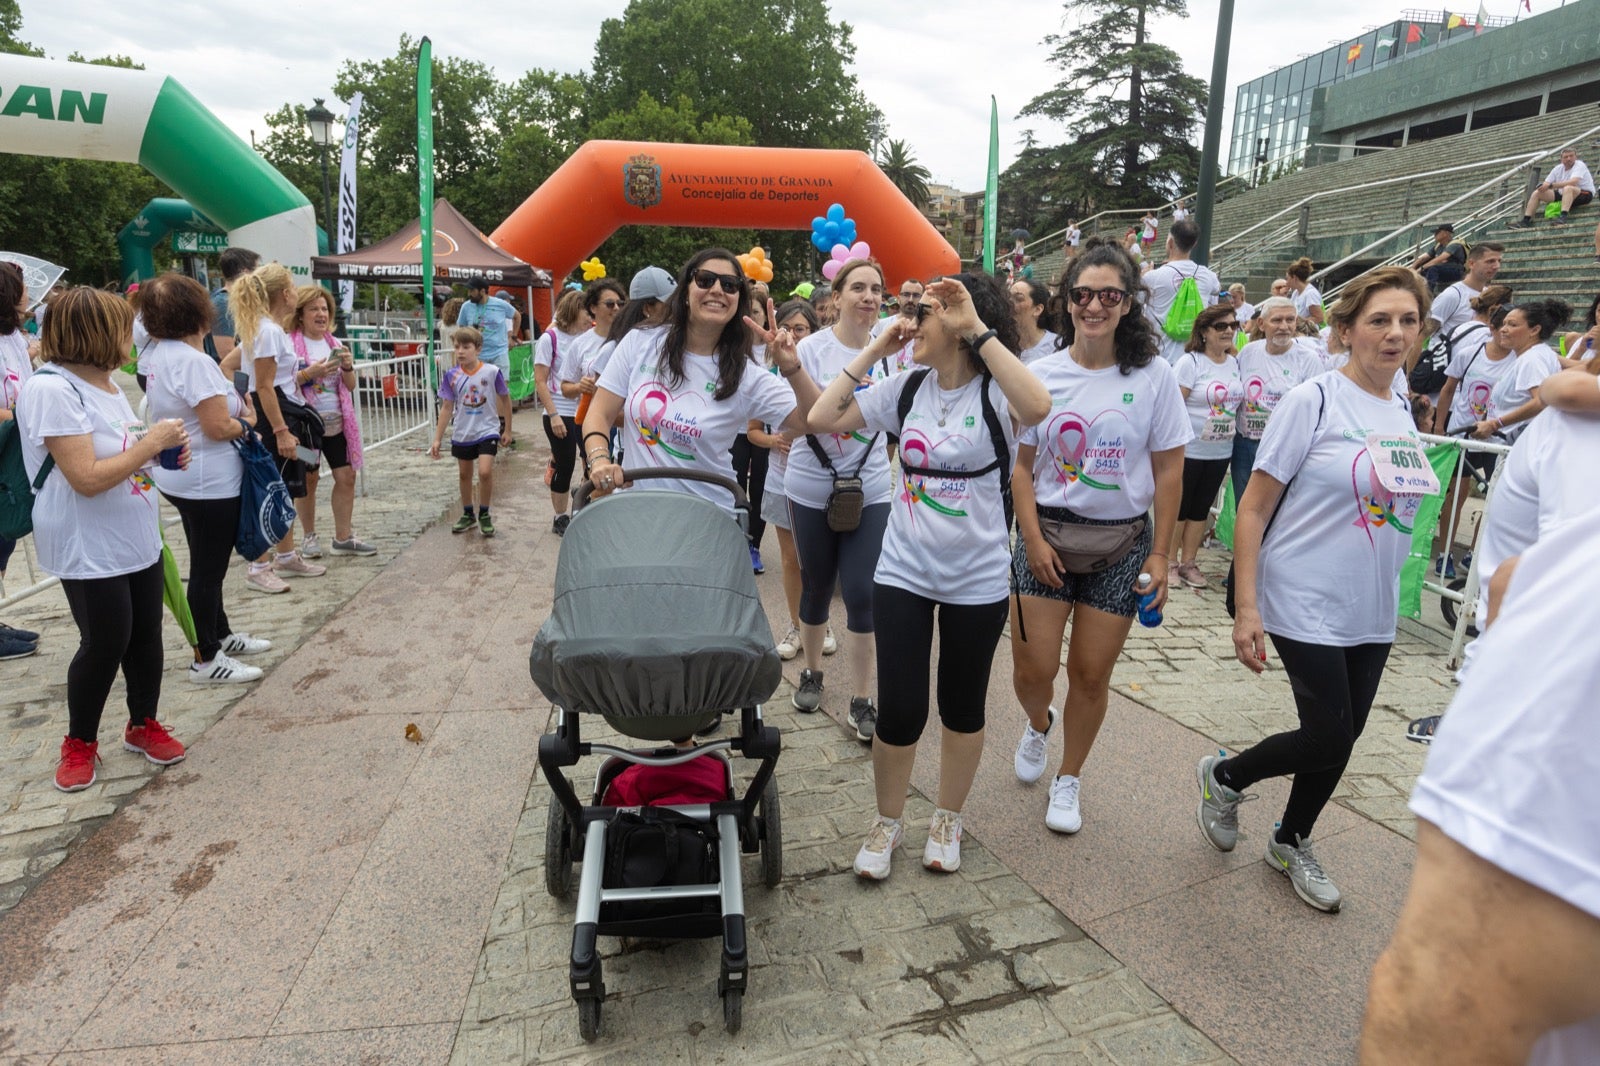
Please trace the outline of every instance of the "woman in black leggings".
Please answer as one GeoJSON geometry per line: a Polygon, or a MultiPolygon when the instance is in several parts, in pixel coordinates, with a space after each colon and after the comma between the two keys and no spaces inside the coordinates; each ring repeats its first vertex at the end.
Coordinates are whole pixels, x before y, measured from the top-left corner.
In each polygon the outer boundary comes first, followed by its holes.
{"type": "Polygon", "coordinates": [[[1206,756],[1198,763],[1198,823],[1208,843],[1221,851],[1232,851],[1238,837],[1237,810],[1248,786],[1271,776],[1295,777],[1280,825],[1267,844],[1265,861],[1288,877],[1295,892],[1308,905],[1326,912],[1339,911],[1343,899],[1311,849],[1314,824],[1337,786],[1374,701],[1395,632],[1400,569],[1408,554],[1422,492],[1417,473],[1428,465],[1416,443],[1407,400],[1392,391],[1393,378],[1418,339],[1430,298],[1419,274],[1393,266],[1372,271],[1349,283],[1331,313],[1332,326],[1351,355],[1342,368],[1299,385],[1286,394],[1268,422],[1237,517],[1234,644],[1238,658],[1258,674],[1264,669],[1268,635],[1289,678],[1299,718],[1299,728],[1269,737],[1234,757],[1206,756]]]}
{"type": "Polygon", "coordinates": [[[147,395],[150,419],[181,419],[189,436],[191,453],[187,469],[154,468],[150,476],[180,514],[191,561],[186,595],[197,634],[196,660],[187,673],[191,683],[244,683],[259,679],[263,671],[234,659],[271,650],[271,642],[233,631],[223,607],[223,584],[234,549],[239,518],[242,465],[233,442],[241,437],[253,412],[199,345],[210,326],[212,306],[203,286],[186,276],[170,272],[143,285],[143,318],[152,340],[142,360],[148,382],[147,395]]]}
{"type": "Polygon", "coordinates": [[[157,719],[162,667],[161,633],[162,589],[161,541],[154,487],[145,472],[165,450],[180,467],[187,461],[189,439],[181,421],[169,418],[147,427],[140,423],[111,375],[127,361],[132,347],[132,311],[113,294],[85,287],[67,291],[57,299],[45,323],[41,344],[45,365],[22,386],[16,410],[28,479],[35,482],[48,460],[52,464],[33,507],[34,534],[41,568],[58,578],[80,632],[80,644],[66,676],[69,726],[55,775],[56,788],[71,792],[88,788],[96,779],[98,726],[119,668],[126,683],[129,720],[123,732],[123,746],[162,766],[183,759],[184,748],[157,719]]]}
{"type": "MultiPolygon", "coordinates": [[[[576,414],[584,392],[593,390],[593,381],[583,376],[583,355],[595,341],[584,293],[571,289],[558,300],[553,326],[541,336],[535,347],[535,379],[537,399],[544,413],[543,428],[551,449],[548,485],[555,514],[551,531],[563,536],[570,520],[568,491],[579,444],[576,414]]],[[[592,287],[594,297],[620,304],[620,286],[612,281],[607,288],[592,287]]]]}
{"type": "Polygon", "coordinates": [[[1017,335],[1007,297],[995,279],[964,274],[929,284],[914,317],[899,317],[845,365],[810,411],[809,424],[815,432],[897,432],[903,466],[873,587],[880,715],[872,748],[877,812],[853,866],[861,878],[885,879],[902,833],[901,820],[919,738],[928,719],[933,634],[936,620],[941,637],[936,686],[941,729],[940,781],[922,862],[929,869],[948,872],[960,867],[961,813],[982,754],[989,669],[1007,615],[1008,485],[1016,422],[1035,425],[1049,414],[1051,400],[1045,387],[1014,354],[1017,335]],[[911,342],[917,367],[857,392],[855,385],[878,360],[911,342]]]}

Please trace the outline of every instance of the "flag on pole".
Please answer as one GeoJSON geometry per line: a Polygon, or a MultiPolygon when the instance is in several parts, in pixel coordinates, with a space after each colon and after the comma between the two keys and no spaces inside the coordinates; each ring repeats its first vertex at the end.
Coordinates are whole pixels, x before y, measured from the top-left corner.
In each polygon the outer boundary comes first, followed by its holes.
{"type": "Polygon", "coordinates": [[[1364,48],[1364,43],[1358,42],[1347,49],[1347,64],[1354,64],[1361,54],[1364,48]]]}
{"type": "Polygon", "coordinates": [[[1526,11],[1531,14],[1531,0],[1523,0],[1523,6],[1526,11]]]}
{"type": "Polygon", "coordinates": [[[1376,45],[1379,50],[1391,49],[1397,42],[1395,38],[1382,38],[1377,41],[1376,45]]]}
{"type": "Polygon", "coordinates": [[[999,138],[997,101],[991,95],[991,118],[984,214],[984,241],[983,262],[986,273],[993,274],[997,226],[998,158],[999,138]]]}
{"type": "MultiPolygon", "coordinates": [[[[354,250],[356,246],[356,169],[359,114],[362,103],[362,93],[356,92],[348,104],[340,172],[336,254],[343,254],[354,250]]],[[[342,280],[339,284],[341,309],[346,315],[352,311],[355,292],[355,283],[342,280]]]]}
{"type": "MultiPolygon", "coordinates": [[[[435,330],[433,303],[434,262],[433,257],[434,235],[433,207],[434,197],[432,100],[431,95],[431,40],[424,35],[419,44],[417,66],[417,159],[419,190],[419,216],[421,253],[422,297],[427,343],[426,350],[431,352],[435,330]]],[[[431,387],[437,387],[437,359],[428,358],[428,374],[431,387]]]]}
{"type": "Polygon", "coordinates": [[[1481,0],[1477,14],[1474,28],[1475,34],[1481,34],[1486,24],[1488,16],[1485,3],[1481,0]]]}
{"type": "Polygon", "coordinates": [[[1408,25],[1406,40],[1406,44],[1427,44],[1427,38],[1423,33],[1422,28],[1418,25],[1413,23],[1408,25]]]}

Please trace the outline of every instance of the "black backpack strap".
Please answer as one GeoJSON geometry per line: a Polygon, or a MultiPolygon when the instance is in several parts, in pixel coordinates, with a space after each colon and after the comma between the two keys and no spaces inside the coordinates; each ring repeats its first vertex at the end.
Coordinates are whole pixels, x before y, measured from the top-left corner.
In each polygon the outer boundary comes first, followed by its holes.
{"type": "Polygon", "coordinates": [[[991,373],[986,368],[983,374],[980,394],[983,417],[990,433],[997,461],[1006,530],[1009,537],[1014,518],[1014,511],[1011,487],[1011,470],[1010,451],[1006,443],[1002,426],[989,394],[989,388],[993,380],[991,373]]]}
{"type": "Polygon", "coordinates": [[[916,392],[931,371],[929,367],[923,367],[910,372],[902,388],[897,407],[897,423],[902,433],[905,422],[913,405],[916,392]]]}
{"type": "Polygon", "coordinates": [[[807,434],[804,439],[822,466],[831,474],[837,474],[832,463],[821,446],[815,435],[807,434]]]}

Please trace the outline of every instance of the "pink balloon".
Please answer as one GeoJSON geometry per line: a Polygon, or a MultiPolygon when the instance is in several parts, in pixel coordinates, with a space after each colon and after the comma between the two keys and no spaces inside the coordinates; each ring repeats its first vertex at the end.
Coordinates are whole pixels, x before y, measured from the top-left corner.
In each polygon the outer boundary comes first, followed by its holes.
{"type": "Polygon", "coordinates": [[[859,259],[866,259],[870,257],[871,253],[869,245],[865,242],[859,241],[850,247],[849,252],[850,258],[859,259]]]}
{"type": "Polygon", "coordinates": [[[844,261],[839,259],[831,259],[823,263],[821,271],[825,279],[831,282],[836,276],[843,265],[844,261]]]}
{"type": "Polygon", "coordinates": [[[849,247],[843,244],[835,244],[832,248],[831,253],[831,257],[834,262],[842,263],[852,258],[849,247]]]}

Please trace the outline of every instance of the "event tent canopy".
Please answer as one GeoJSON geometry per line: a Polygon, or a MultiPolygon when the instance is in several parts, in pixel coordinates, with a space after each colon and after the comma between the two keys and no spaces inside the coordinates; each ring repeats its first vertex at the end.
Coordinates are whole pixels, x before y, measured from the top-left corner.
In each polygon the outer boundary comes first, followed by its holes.
{"type": "MultiPolygon", "coordinates": [[[[476,275],[483,275],[494,287],[517,288],[551,288],[551,275],[504,252],[442,197],[434,204],[434,271],[436,281],[459,284],[476,275]]],[[[312,277],[321,280],[344,280],[356,282],[422,283],[420,222],[415,219],[390,236],[364,248],[340,255],[317,256],[312,259],[312,277]]]]}

